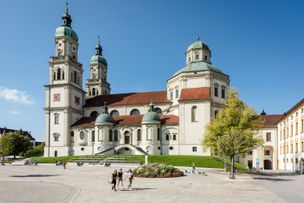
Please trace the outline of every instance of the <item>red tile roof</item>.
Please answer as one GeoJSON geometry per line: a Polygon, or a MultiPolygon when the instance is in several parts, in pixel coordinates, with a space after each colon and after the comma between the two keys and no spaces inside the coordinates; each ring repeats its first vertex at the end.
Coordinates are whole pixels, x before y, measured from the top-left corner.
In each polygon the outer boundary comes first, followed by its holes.
{"type": "MultiPolygon", "coordinates": [[[[141,123],[143,115],[122,115],[120,116],[114,116],[113,118],[115,121],[117,125],[128,125],[132,126],[137,125],[141,125],[141,123]]],[[[95,123],[95,118],[87,117],[83,117],[71,126],[72,127],[94,127],[95,123]]],[[[174,115],[166,115],[161,117],[161,124],[164,125],[178,125],[179,123],[179,117],[174,115]]]]}
{"type": "Polygon", "coordinates": [[[277,123],[279,122],[283,115],[262,115],[261,118],[262,116],[262,121],[263,121],[262,125],[264,128],[271,127],[276,127],[277,123]]]}
{"type": "Polygon", "coordinates": [[[190,88],[182,89],[181,95],[179,101],[192,100],[196,100],[209,99],[211,97],[210,88],[208,87],[204,87],[202,88],[190,88]]]}
{"type": "Polygon", "coordinates": [[[139,105],[148,104],[152,102],[155,104],[167,103],[171,103],[171,101],[167,99],[167,92],[165,91],[157,91],[153,92],[148,92],[128,93],[119,94],[101,95],[86,100],[86,104],[83,106],[86,107],[103,106],[105,102],[109,106],[113,106],[134,105],[139,105]]]}

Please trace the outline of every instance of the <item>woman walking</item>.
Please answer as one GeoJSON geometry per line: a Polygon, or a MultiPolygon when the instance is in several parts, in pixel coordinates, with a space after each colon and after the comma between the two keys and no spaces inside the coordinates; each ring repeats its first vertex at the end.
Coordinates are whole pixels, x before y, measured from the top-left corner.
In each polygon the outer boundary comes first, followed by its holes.
{"type": "Polygon", "coordinates": [[[112,183],[111,181],[112,185],[112,190],[116,191],[116,184],[117,176],[118,174],[116,168],[112,174],[112,183]]]}
{"type": "Polygon", "coordinates": [[[117,187],[118,188],[121,182],[121,187],[123,190],[123,172],[121,168],[117,175],[118,176],[118,180],[117,187]]]}
{"type": "Polygon", "coordinates": [[[133,177],[134,179],[133,173],[131,169],[129,169],[127,173],[127,175],[125,179],[125,180],[128,179],[129,181],[128,189],[131,191],[132,191],[132,185],[133,177]]]}

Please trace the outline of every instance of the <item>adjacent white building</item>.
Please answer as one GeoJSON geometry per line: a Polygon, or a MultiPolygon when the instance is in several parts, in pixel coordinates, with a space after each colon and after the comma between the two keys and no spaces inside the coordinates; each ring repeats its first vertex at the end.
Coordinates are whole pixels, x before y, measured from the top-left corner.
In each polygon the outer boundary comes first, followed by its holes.
{"type": "Polygon", "coordinates": [[[117,94],[111,94],[110,84],[107,80],[108,63],[102,54],[103,50],[98,39],[95,53],[90,60],[90,77],[86,83],[86,93],[83,89],[83,66],[78,60],[78,36],[71,26],[72,20],[67,8],[62,19],[64,24],[56,29],[55,40],[55,56],[50,57],[49,84],[45,85],[46,96],[45,117],[45,156],[87,155],[92,154],[121,153],[143,154],[147,152],[153,154],[200,155],[210,155],[210,150],[201,146],[206,125],[223,109],[227,91],[230,82],[229,77],[211,63],[211,51],[207,44],[198,39],[186,49],[186,64],[168,79],[165,91],[143,92],[136,92],[117,94]]]}

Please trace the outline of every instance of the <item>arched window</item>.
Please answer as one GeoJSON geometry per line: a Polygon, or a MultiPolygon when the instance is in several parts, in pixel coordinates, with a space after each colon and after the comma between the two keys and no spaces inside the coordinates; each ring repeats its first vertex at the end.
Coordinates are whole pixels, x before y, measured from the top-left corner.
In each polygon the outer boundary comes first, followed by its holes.
{"type": "Polygon", "coordinates": [[[158,107],[154,108],[154,111],[158,113],[158,114],[162,114],[162,110],[158,107]]]}
{"type": "Polygon", "coordinates": [[[71,74],[71,81],[74,82],[73,76],[74,76],[72,71],[71,74]]]}
{"type": "Polygon", "coordinates": [[[97,111],[93,111],[92,113],[91,111],[90,117],[93,118],[97,118],[99,114],[97,111]]]}
{"type": "Polygon", "coordinates": [[[218,114],[218,110],[215,110],[214,113],[214,117],[216,118],[218,114]]]}
{"type": "Polygon", "coordinates": [[[116,110],[112,110],[110,113],[111,116],[119,116],[119,112],[116,110]]]}
{"type": "Polygon", "coordinates": [[[95,96],[95,88],[92,88],[92,96],[95,96]]]}
{"type": "Polygon", "coordinates": [[[130,113],[130,115],[139,115],[140,113],[141,112],[137,109],[132,109],[130,113]]]}
{"type": "Polygon", "coordinates": [[[80,140],[84,140],[85,136],[84,132],[82,130],[80,133],[79,139],[80,137],[80,140]]]}
{"type": "Polygon", "coordinates": [[[93,129],[92,134],[92,142],[95,142],[95,131],[93,129]]]}
{"type": "Polygon", "coordinates": [[[58,156],[58,152],[56,151],[54,151],[54,157],[57,157],[58,156]]]}
{"type": "Polygon", "coordinates": [[[197,122],[198,120],[198,111],[197,113],[198,109],[197,111],[197,106],[192,106],[191,111],[191,121],[193,122],[197,122]]]}
{"type": "Polygon", "coordinates": [[[225,86],[222,86],[221,89],[221,96],[224,100],[225,96],[225,88],[226,90],[225,86]]]}
{"type": "Polygon", "coordinates": [[[54,71],[53,74],[53,80],[56,80],[56,71],[54,71]]]}
{"type": "Polygon", "coordinates": [[[55,133],[53,134],[54,138],[54,142],[58,142],[59,140],[60,133],[59,135],[59,133],[55,133]]]}
{"type": "Polygon", "coordinates": [[[62,70],[62,80],[64,80],[65,76],[65,72],[66,71],[62,70]]]}
{"type": "Polygon", "coordinates": [[[157,140],[160,140],[160,128],[157,128],[157,140]]]}
{"type": "Polygon", "coordinates": [[[77,77],[77,72],[75,71],[73,72],[74,76],[73,79],[74,77],[74,81],[72,82],[76,83],[77,77]]]}
{"type": "Polygon", "coordinates": [[[214,84],[214,96],[217,97],[218,97],[218,84],[214,84]]]}
{"type": "Polygon", "coordinates": [[[61,69],[59,67],[57,70],[57,80],[60,80],[61,78],[61,69]]]}
{"type": "Polygon", "coordinates": [[[70,142],[73,143],[74,143],[74,131],[71,131],[70,136],[70,142]]]}
{"type": "Polygon", "coordinates": [[[113,133],[112,129],[109,129],[109,142],[112,142],[113,140],[113,133]]]}
{"type": "Polygon", "coordinates": [[[98,95],[98,90],[96,90],[96,95],[98,95]]]}
{"type": "Polygon", "coordinates": [[[56,113],[54,115],[54,124],[59,124],[59,115],[60,114],[56,113]]]}
{"type": "Polygon", "coordinates": [[[138,129],[137,132],[137,141],[141,141],[142,140],[141,135],[141,129],[138,129]]]}
{"type": "Polygon", "coordinates": [[[118,142],[118,130],[114,130],[114,142],[118,142]]]}

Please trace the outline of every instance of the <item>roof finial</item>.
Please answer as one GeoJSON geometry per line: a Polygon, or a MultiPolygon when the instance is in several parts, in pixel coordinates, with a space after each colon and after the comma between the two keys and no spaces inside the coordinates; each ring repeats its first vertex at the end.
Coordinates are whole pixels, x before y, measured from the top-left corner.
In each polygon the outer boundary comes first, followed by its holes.
{"type": "Polygon", "coordinates": [[[197,41],[200,41],[200,36],[198,36],[197,39],[197,41]]]}
{"type": "Polygon", "coordinates": [[[96,50],[96,55],[102,55],[102,48],[100,44],[100,35],[98,35],[97,38],[98,38],[97,43],[95,50],[96,50]]]}
{"type": "Polygon", "coordinates": [[[98,44],[100,44],[100,35],[97,36],[98,40],[98,44]]]}
{"type": "Polygon", "coordinates": [[[68,12],[68,0],[66,0],[66,12],[68,12]]]}

